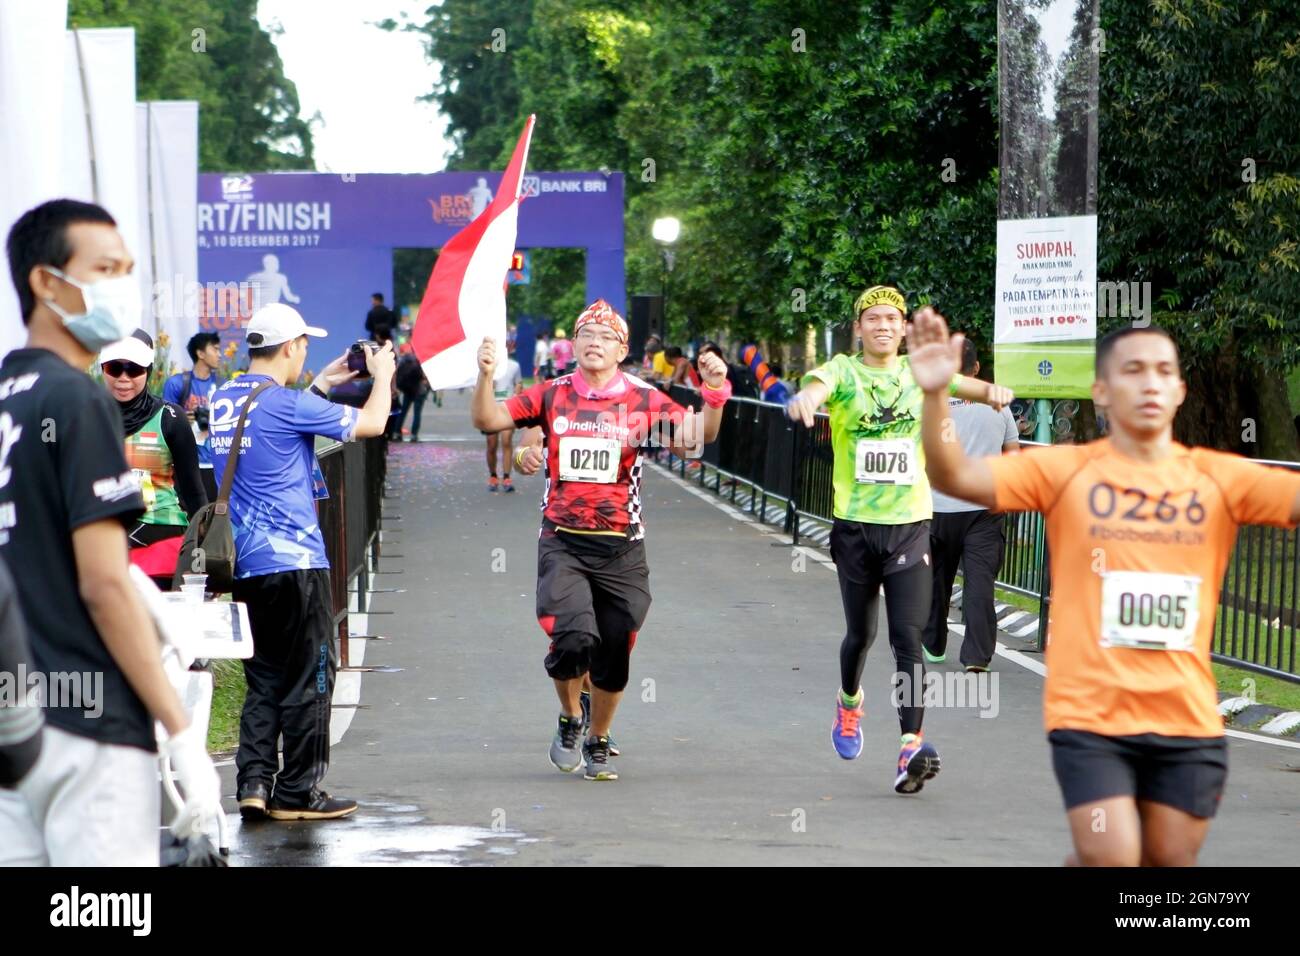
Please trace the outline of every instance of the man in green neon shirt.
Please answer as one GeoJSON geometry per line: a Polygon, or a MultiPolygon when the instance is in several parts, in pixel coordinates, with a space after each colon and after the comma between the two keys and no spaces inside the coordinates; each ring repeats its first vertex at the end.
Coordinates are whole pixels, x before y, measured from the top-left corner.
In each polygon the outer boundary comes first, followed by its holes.
{"type": "MultiPolygon", "coordinates": [[[[921,636],[930,611],[932,585],[928,532],[933,507],[920,442],[922,392],[913,378],[907,358],[899,355],[906,329],[904,296],[892,286],[875,286],[866,290],[855,303],[854,332],[863,345],[861,355],[840,354],[803,377],[801,391],[789,402],[789,417],[812,428],[817,409],[824,403],[829,411],[833,454],[834,516],[830,551],[836,564],[846,622],[846,634],[840,650],[841,683],[832,738],[837,753],[846,760],[860,755],[864,739],[859,725],[864,713],[861,674],[876,631],[878,594],[884,586],[889,637],[896,663],[894,685],[902,738],[894,788],[899,793],[915,793],[940,770],[939,755],[922,736],[924,670],[921,636]]],[[[1013,398],[1009,389],[956,375],[949,392],[958,397],[1000,408],[1013,398]]]]}

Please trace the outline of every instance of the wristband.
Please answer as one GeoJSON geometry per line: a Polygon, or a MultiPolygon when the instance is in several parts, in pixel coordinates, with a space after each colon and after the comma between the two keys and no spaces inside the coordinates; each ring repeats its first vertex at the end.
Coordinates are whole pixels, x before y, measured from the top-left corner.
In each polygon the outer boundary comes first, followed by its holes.
{"type": "Polygon", "coordinates": [[[949,386],[949,392],[950,396],[957,396],[959,388],[964,377],[959,374],[955,374],[949,386]]]}
{"type": "Polygon", "coordinates": [[[319,386],[313,381],[309,387],[309,391],[313,392],[322,398],[328,400],[327,394],[319,388],[319,386]]]}
{"type": "Polygon", "coordinates": [[[516,470],[522,470],[522,456],[528,451],[526,446],[516,451],[514,455],[514,463],[516,470]]]}
{"type": "Polygon", "coordinates": [[[704,403],[714,408],[719,408],[725,405],[728,400],[732,395],[732,386],[729,380],[724,380],[723,384],[716,388],[706,382],[702,383],[701,394],[704,403]]]}

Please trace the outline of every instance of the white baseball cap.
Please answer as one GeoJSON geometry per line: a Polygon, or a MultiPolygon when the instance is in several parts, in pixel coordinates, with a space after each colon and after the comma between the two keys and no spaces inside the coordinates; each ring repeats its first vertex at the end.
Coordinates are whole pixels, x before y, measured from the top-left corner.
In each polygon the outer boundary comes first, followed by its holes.
{"type": "Polygon", "coordinates": [[[155,350],[152,338],[142,329],[136,329],[131,335],[105,347],[99,355],[99,365],[116,360],[124,360],[142,367],[150,367],[155,359],[155,350]]]}
{"type": "Polygon", "coordinates": [[[245,338],[249,346],[255,348],[278,345],[294,340],[303,335],[315,337],[327,337],[327,331],[321,328],[307,326],[299,312],[291,307],[281,303],[272,303],[260,308],[254,313],[245,329],[245,338]]]}

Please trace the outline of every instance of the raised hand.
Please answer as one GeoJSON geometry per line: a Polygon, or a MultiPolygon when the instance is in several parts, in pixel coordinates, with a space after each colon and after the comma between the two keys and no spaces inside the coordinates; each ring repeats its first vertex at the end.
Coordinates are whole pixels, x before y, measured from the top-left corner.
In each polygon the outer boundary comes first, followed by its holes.
{"type": "Polygon", "coordinates": [[[721,358],[712,352],[707,352],[699,357],[698,366],[701,377],[706,384],[713,388],[719,388],[726,381],[727,373],[727,365],[721,358]]]}
{"type": "Polygon", "coordinates": [[[908,346],[908,360],[913,377],[923,391],[931,394],[946,390],[960,369],[964,336],[960,334],[950,336],[944,317],[928,305],[914,312],[907,336],[908,346]]]}
{"type": "Polygon", "coordinates": [[[491,379],[494,375],[497,363],[495,341],[490,337],[485,337],[478,351],[477,359],[480,371],[491,379]]]}

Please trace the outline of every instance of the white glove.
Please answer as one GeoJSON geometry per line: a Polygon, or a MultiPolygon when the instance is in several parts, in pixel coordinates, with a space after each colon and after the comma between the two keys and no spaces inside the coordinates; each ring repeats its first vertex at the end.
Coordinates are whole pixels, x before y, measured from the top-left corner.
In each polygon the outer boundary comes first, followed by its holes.
{"type": "Polygon", "coordinates": [[[169,829],[181,840],[196,834],[208,832],[221,812],[219,777],[196,726],[192,724],[183,731],[170,737],[162,746],[163,755],[168,758],[184,798],[184,804],[169,829]]]}

